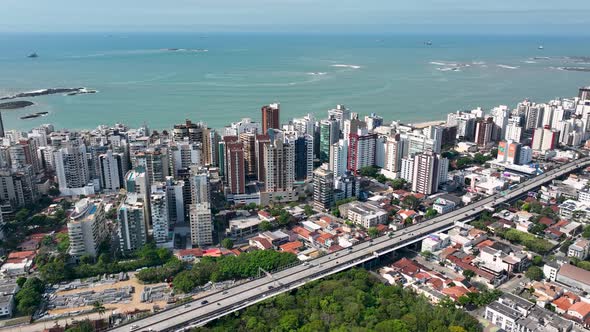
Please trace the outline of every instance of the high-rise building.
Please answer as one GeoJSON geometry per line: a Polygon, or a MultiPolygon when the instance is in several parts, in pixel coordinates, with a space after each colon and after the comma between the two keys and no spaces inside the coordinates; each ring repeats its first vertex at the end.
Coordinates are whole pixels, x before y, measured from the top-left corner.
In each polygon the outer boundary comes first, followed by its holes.
{"type": "Polygon", "coordinates": [[[321,162],[329,162],[330,150],[331,145],[337,142],[339,138],[340,133],[338,123],[335,119],[325,119],[320,122],[320,140],[319,153],[321,162]]]}
{"type": "MultiPolygon", "coordinates": [[[[251,180],[257,178],[257,169],[256,146],[256,133],[245,132],[241,134],[240,133],[239,138],[240,142],[242,142],[244,147],[244,161],[246,172],[246,177],[251,180]]],[[[257,179],[261,181],[263,179],[257,179]]]]}
{"type": "Polygon", "coordinates": [[[212,149],[215,147],[211,145],[212,141],[210,140],[211,130],[203,123],[192,123],[188,118],[184,124],[173,125],[172,136],[175,141],[183,141],[186,137],[190,143],[199,143],[201,148],[201,154],[202,158],[201,162],[205,165],[209,165],[212,161],[209,156],[212,154],[212,149]]]}
{"type": "Polygon", "coordinates": [[[351,133],[350,136],[348,148],[348,152],[347,169],[357,175],[363,167],[371,166],[375,166],[375,151],[377,134],[369,134],[366,129],[360,129],[355,133],[351,133]]]}
{"type": "Polygon", "coordinates": [[[266,134],[261,135],[256,135],[255,149],[256,161],[257,165],[256,168],[256,172],[257,172],[256,176],[259,181],[264,181],[266,176],[265,169],[265,164],[264,153],[266,145],[270,144],[270,136],[266,134]]]}
{"type": "Polygon", "coordinates": [[[311,180],[313,175],[313,161],[314,157],[313,152],[313,137],[309,135],[301,134],[297,131],[297,135],[286,138],[290,143],[294,145],[295,149],[294,155],[295,161],[295,181],[300,181],[311,180]]]}
{"type": "Polygon", "coordinates": [[[210,183],[208,174],[206,169],[200,168],[193,166],[190,171],[190,175],[191,201],[192,204],[205,203],[211,203],[210,183]]]}
{"type": "Polygon", "coordinates": [[[165,184],[166,198],[168,210],[168,219],[171,226],[176,224],[180,224],[185,222],[185,206],[184,197],[183,193],[185,185],[184,181],[180,180],[176,180],[172,177],[167,177],[165,184]]]}
{"type": "Polygon", "coordinates": [[[27,165],[31,165],[35,173],[39,173],[41,169],[41,165],[37,155],[37,151],[38,147],[35,140],[29,139],[23,139],[12,145],[9,149],[12,166],[13,169],[16,170],[27,165]]]}
{"type": "Polygon", "coordinates": [[[54,156],[56,171],[60,193],[65,196],[82,195],[90,195],[94,194],[94,185],[90,184],[90,176],[86,154],[86,146],[83,144],[75,144],[72,142],[66,142],[63,147],[54,152],[54,156]]]}
{"type": "Polygon", "coordinates": [[[120,190],[124,185],[123,181],[124,177],[123,168],[123,160],[121,154],[113,154],[113,150],[108,150],[107,153],[103,154],[99,156],[100,178],[101,186],[105,191],[110,192],[116,192],[120,190]]]}
{"type": "Polygon", "coordinates": [[[342,176],[347,171],[348,153],[348,145],[347,140],[341,139],[337,143],[332,144],[330,152],[329,168],[334,174],[335,178],[342,176]]]}
{"type": "Polygon", "coordinates": [[[30,164],[16,171],[9,169],[0,169],[0,201],[4,207],[10,205],[10,210],[14,212],[23,207],[32,205],[38,202],[39,196],[34,173],[30,164]]]}
{"type": "Polygon", "coordinates": [[[520,124],[520,118],[518,117],[510,117],[508,121],[508,123],[504,137],[505,140],[511,140],[519,143],[522,137],[522,131],[523,129],[520,124]]]}
{"type": "Polygon", "coordinates": [[[519,164],[520,158],[520,154],[522,145],[520,143],[511,141],[500,141],[498,147],[498,154],[496,160],[499,162],[505,162],[509,164],[519,164]]]}
{"type": "Polygon", "coordinates": [[[191,143],[186,139],[176,143],[172,143],[169,148],[168,151],[172,173],[176,178],[180,170],[189,168],[194,165],[202,165],[202,159],[201,148],[199,143],[191,143]]]}
{"type": "Polygon", "coordinates": [[[379,116],[374,113],[369,114],[371,115],[365,116],[364,120],[367,125],[367,130],[372,131],[377,128],[383,125],[383,118],[379,116]]]}
{"type": "Polygon", "coordinates": [[[507,106],[502,105],[492,109],[491,114],[493,118],[494,126],[492,137],[492,141],[498,141],[504,138],[508,124],[508,120],[510,115],[510,112],[507,106]]]}
{"type": "Polygon", "coordinates": [[[326,210],[331,208],[334,204],[334,177],[332,172],[328,168],[328,164],[324,164],[318,168],[314,171],[313,184],[314,191],[313,196],[313,204],[314,208],[321,210],[326,210]]]}
{"type": "Polygon", "coordinates": [[[302,118],[299,118],[293,119],[293,124],[294,130],[295,130],[301,134],[313,136],[315,131],[315,119],[313,115],[312,114],[308,114],[302,118]]]}
{"type": "Polygon", "coordinates": [[[409,156],[401,159],[401,163],[400,178],[404,180],[409,183],[413,182],[414,162],[414,156],[409,156]]]}
{"type": "Polygon", "coordinates": [[[478,120],[476,124],[475,141],[479,146],[486,146],[492,142],[492,135],[494,131],[494,123],[492,118],[488,118],[484,120],[478,120]]]}
{"type": "Polygon", "coordinates": [[[192,246],[200,247],[212,244],[213,240],[212,236],[213,232],[213,222],[209,203],[201,203],[199,204],[191,204],[189,212],[191,237],[191,242],[192,246]]]}
{"type": "Polygon", "coordinates": [[[421,193],[425,195],[429,195],[434,193],[438,190],[440,171],[440,166],[441,158],[436,154],[430,151],[425,151],[424,153],[414,156],[414,164],[412,180],[412,189],[414,192],[421,193]]]}
{"type": "Polygon", "coordinates": [[[108,233],[105,216],[104,205],[101,200],[92,200],[85,198],[76,203],[67,223],[69,243],[69,255],[78,259],[84,255],[97,256],[99,246],[107,238],[108,233]]]}
{"type": "Polygon", "coordinates": [[[363,121],[360,120],[356,117],[352,117],[352,115],[351,114],[351,119],[347,120],[344,121],[342,132],[344,140],[348,140],[351,133],[355,133],[360,129],[367,129],[367,124],[363,121]]]}
{"type": "Polygon", "coordinates": [[[533,135],[531,148],[536,151],[546,152],[545,151],[556,149],[559,138],[559,131],[555,130],[546,127],[544,128],[535,128],[533,135]]]}
{"type": "Polygon", "coordinates": [[[261,107],[262,119],[262,134],[267,134],[269,129],[280,129],[280,104],[278,103],[268,105],[261,107]]]}
{"type": "Polygon", "coordinates": [[[387,138],[385,146],[385,160],[384,169],[388,174],[390,178],[398,178],[401,170],[401,162],[403,150],[403,146],[399,134],[396,134],[387,138]]]}
{"type": "Polygon", "coordinates": [[[146,170],[147,176],[149,183],[159,182],[163,182],[168,175],[169,177],[169,160],[165,149],[157,149],[149,148],[144,151],[139,153],[135,155],[135,162],[134,167],[141,166],[146,170]]]}
{"type": "Polygon", "coordinates": [[[135,193],[128,193],[124,202],[122,202],[118,209],[118,232],[121,252],[130,253],[142,247],[147,241],[147,234],[148,232],[146,219],[144,202],[141,196],[135,193]]]}
{"type": "Polygon", "coordinates": [[[537,128],[541,126],[544,113],[544,109],[543,105],[539,105],[533,104],[529,102],[525,102],[525,130],[529,131],[537,128]]]}
{"type": "Polygon", "coordinates": [[[225,146],[225,156],[226,172],[225,174],[226,182],[229,188],[230,193],[235,194],[245,194],[245,165],[243,143],[236,141],[238,140],[232,141],[228,140],[229,136],[222,138],[226,141],[225,146]]]}
{"type": "Polygon", "coordinates": [[[223,129],[222,136],[238,136],[241,134],[246,132],[255,134],[258,133],[262,133],[261,123],[255,122],[250,118],[243,118],[241,121],[233,123],[230,126],[223,129]]]}
{"type": "Polygon", "coordinates": [[[264,145],[264,162],[265,176],[264,180],[266,192],[273,192],[292,191],[293,187],[295,172],[295,152],[294,145],[288,143],[284,143],[282,139],[276,138],[269,144],[264,145]]]}
{"type": "Polygon", "coordinates": [[[350,110],[348,109],[343,105],[338,104],[335,109],[332,109],[328,111],[328,117],[331,118],[335,119],[338,123],[339,130],[342,131],[343,129],[344,123],[346,120],[350,120],[350,110]]]}
{"type": "Polygon", "coordinates": [[[166,189],[164,183],[158,183],[152,184],[150,200],[152,227],[152,236],[157,245],[162,245],[170,242],[171,238],[170,231],[169,212],[166,189]]]}
{"type": "Polygon", "coordinates": [[[340,176],[335,179],[335,201],[336,201],[353,197],[357,197],[360,190],[360,178],[353,175],[350,171],[346,171],[343,175],[340,176]]]}
{"type": "Polygon", "coordinates": [[[578,96],[582,101],[586,100],[590,100],[590,86],[586,87],[583,87],[579,89],[579,94],[578,96]]]}

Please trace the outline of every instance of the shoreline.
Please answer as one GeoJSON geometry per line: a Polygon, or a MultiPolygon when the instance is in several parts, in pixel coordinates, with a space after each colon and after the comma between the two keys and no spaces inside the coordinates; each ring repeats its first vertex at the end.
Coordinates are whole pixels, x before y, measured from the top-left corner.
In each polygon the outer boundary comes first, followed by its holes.
{"type": "Polygon", "coordinates": [[[420,129],[426,128],[430,126],[432,126],[441,125],[446,123],[446,121],[442,120],[435,120],[431,121],[426,121],[414,123],[409,123],[407,124],[415,128],[420,129]]]}

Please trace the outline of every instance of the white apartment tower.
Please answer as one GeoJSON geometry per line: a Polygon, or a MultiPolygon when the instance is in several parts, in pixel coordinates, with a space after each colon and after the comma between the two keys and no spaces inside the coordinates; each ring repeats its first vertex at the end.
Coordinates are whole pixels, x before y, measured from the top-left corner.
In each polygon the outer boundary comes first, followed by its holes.
{"type": "Polygon", "coordinates": [[[289,143],[284,143],[282,139],[276,138],[269,144],[264,145],[263,149],[264,157],[265,179],[265,188],[266,192],[273,192],[292,191],[293,187],[295,171],[295,146],[289,143]]]}
{"type": "Polygon", "coordinates": [[[213,222],[209,203],[201,203],[197,204],[191,204],[189,208],[191,241],[192,246],[200,247],[212,244],[213,240],[212,236],[213,232],[213,222]]]}

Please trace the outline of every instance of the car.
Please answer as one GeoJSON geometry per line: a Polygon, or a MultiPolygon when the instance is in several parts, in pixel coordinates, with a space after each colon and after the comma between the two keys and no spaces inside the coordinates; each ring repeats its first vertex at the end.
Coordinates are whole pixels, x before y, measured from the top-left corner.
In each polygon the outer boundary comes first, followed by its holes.
{"type": "Polygon", "coordinates": [[[217,305],[220,306],[221,305],[218,301],[217,305]]]}
{"type": "Polygon", "coordinates": [[[228,292],[229,291],[223,291],[222,295],[226,295],[228,292]]]}
{"type": "Polygon", "coordinates": [[[185,303],[184,308],[188,308],[192,305],[189,304],[186,304],[185,303]]]}
{"type": "Polygon", "coordinates": [[[202,302],[201,300],[201,305],[209,304],[208,303],[208,301],[207,300],[203,300],[202,302]]]}
{"type": "Polygon", "coordinates": [[[269,290],[274,288],[274,286],[270,285],[268,287],[269,290]]]}
{"type": "Polygon", "coordinates": [[[130,326],[130,331],[131,331],[135,330],[139,328],[139,325],[134,324],[130,326]]]}

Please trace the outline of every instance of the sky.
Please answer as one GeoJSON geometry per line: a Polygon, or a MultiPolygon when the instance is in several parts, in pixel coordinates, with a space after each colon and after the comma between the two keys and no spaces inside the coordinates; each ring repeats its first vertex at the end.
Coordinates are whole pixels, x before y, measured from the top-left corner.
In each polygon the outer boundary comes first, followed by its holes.
{"type": "Polygon", "coordinates": [[[441,31],[466,31],[465,26],[471,26],[467,31],[546,33],[574,32],[590,34],[590,0],[494,0],[490,1],[474,0],[370,0],[366,1],[352,0],[110,0],[90,1],[68,0],[1,0],[2,14],[0,32],[38,32],[169,31],[322,31],[333,32],[362,31],[379,32],[412,31],[416,32],[441,31]]]}

